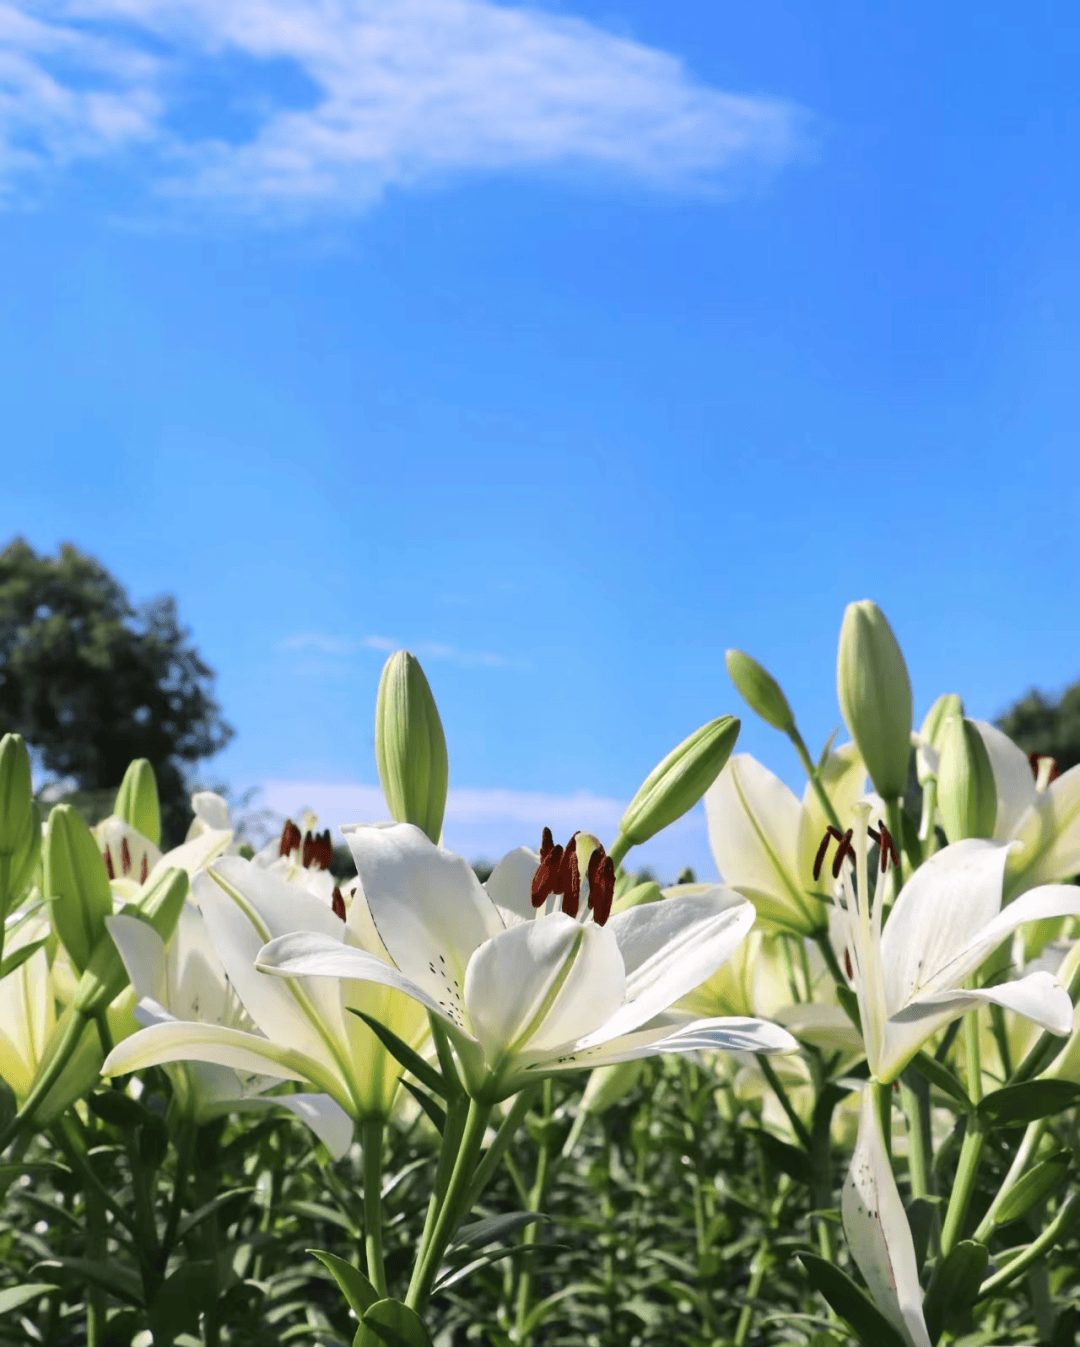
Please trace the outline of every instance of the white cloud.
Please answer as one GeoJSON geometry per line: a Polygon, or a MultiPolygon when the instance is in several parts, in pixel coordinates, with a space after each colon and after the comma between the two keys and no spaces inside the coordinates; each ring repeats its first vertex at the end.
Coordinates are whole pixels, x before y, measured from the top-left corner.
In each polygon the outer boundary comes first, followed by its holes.
{"type": "Polygon", "coordinates": [[[261,216],[363,209],[391,186],[404,186],[460,173],[580,165],[671,188],[709,184],[743,164],[784,162],[797,148],[803,115],[785,100],[723,92],[695,79],[677,57],[572,17],[484,0],[0,0],[0,163],[9,189],[42,170],[138,148],[154,151],[153,181],[158,190],[261,216]],[[252,124],[245,134],[184,124],[184,107],[209,72],[225,70],[221,117],[239,106],[252,124]],[[283,96],[282,71],[309,88],[310,97],[283,96]]]}
{"type": "MultiPolygon", "coordinates": [[[[343,655],[364,650],[370,650],[388,654],[401,649],[409,649],[419,658],[435,661],[446,661],[467,667],[504,667],[510,662],[501,655],[489,652],[462,650],[446,643],[429,641],[410,643],[379,635],[371,635],[360,638],[349,638],[317,632],[307,632],[292,635],[279,641],[277,648],[282,651],[314,652],[323,655],[343,655]]],[[[303,666],[311,671],[340,666],[317,664],[303,666]]]]}
{"type": "MultiPolygon", "coordinates": [[[[581,791],[568,795],[501,789],[453,788],[449,791],[444,826],[444,845],[470,859],[495,859],[518,845],[538,846],[544,826],[550,826],[557,839],[565,841],[578,828],[593,832],[603,840],[613,840],[626,802],[581,791]]],[[[388,817],[380,787],[348,783],[274,779],[264,782],[257,804],[282,816],[295,815],[305,806],[314,809],[323,825],[336,830],[342,823],[379,821],[388,817]]],[[[649,842],[631,851],[628,863],[633,869],[650,866],[663,882],[671,882],[686,864],[692,866],[700,878],[716,877],[716,870],[709,853],[703,809],[699,806],[649,842]]]]}

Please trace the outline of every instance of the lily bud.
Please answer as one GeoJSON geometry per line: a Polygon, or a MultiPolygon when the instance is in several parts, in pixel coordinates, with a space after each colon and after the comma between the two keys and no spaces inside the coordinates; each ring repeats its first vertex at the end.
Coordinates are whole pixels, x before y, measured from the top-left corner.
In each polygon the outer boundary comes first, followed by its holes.
{"type": "MultiPolygon", "coordinates": [[[[91,1017],[109,1005],[128,983],[129,976],[113,939],[107,930],[95,947],[73,997],[73,1008],[80,1013],[91,1017]]],[[[121,914],[142,920],[152,927],[166,944],[176,926],[189,890],[189,878],[186,871],[170,867],[146,887],[138,902],[125,905],[121,914]]]]}
{"type": "Polygon", "coordinates": [[[840,634],[837,665],[837,690],[841,711],[878,793],[888,801],[902,796],[907,779],[913,712],[911,687],[902,652],[884,615],[872,601],[864,600],[847,606],[840,634]]]}
{"type": "Polygon", "coordinates": [[[87,967],[93,952],[105,931],[104,920],[113,910],[111,890],[104,862],[89,828],[74,808],[67,805],[57,805],[50,813],[43,847],[44,895],[49,904],[52,926],[79,973],[87,967]]]}
{"type": "Polygon", "coordinates": [[[144,758],[134,760],[129,764],[118,792],[113,810],[114,814],[122,818],[156,846],[160,847],[161,835],[160,806],[155,774],[149,761],[144,758]]]}
{"type": "Polygon", "coordinates": [[[0,741],[0,856],[12,856],[22,849],[32,828],[33,798],[31,779],[30,757],[22,736],[7,732],[0,741]]]}
{"type": "Polygon", "coordinates": [[[740,720],[724,715],[702,726],[668,754],[646,778],[623,815],[618,829],[625,848],[643,843],[688,811],[700,800],[724,767],[734,747],[740,728],[740,720]]]}
{"type": "Polygon", "coordinates": [[[785,733],[790,733],[795,727],[794,715],[781,688],[772,676],[752,658],[741,651],[730,649],[726,652],[725,660],[728,673],[738,692],[752,710],[770,725],[785,733]]]}
{"type": "Polygon", "coordinates": [[[620,912],[642,904],[656,902],[662,898],[661,886],[655,881],[645,881],[625,889],[622,893],[617,895],[612,905],[613,913],[620,912]]]}
{"type": "Polygon", "coordinates": [[[988,838],[993,835],[997,808],[997,792],[991,763],[984,741],[976,725],[966,718],[954,716],[946,720],[941,737],[941,753],[938,780],[938,807],[947,838],[951,844],[967,838],[988,838]]]}
{"type": "Polygon", "coordinates": [[[448,762],[444,732],[433,695],[418,660],[408,651],[398,651],[387,660],[380,681],[376,705],[375,744],[377,765],[383,792],[393,819],[419,826],[436,845],[441,835],[448,786],[448,762]]]}
{"type": "Polygon", "coordinates": [[[925,786],[930,779],[937,777],[939,766],[942,738],[946,725],[950,718],[963,718],[963,703],[957,694],[942,694],[935,701],[926,716],[919,731],[916,761],[917,776],[921,786],[925,786]]]}

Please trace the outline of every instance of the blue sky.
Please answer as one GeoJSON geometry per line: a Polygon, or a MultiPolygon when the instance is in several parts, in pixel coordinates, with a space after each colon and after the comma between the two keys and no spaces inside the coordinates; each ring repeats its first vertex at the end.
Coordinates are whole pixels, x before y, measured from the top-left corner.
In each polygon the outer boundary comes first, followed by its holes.
{"type": "MultiPolygon", "coordinates": [[[[878,4],[568,2],[528,8],[476,0],[1,0],[0,5],[0,366],[4,370],[5,468],[0,537],[21,533],[42,549],[68,539],[97,555],[140,598],[175,592],[238,737],[206,771],[285,810],[308,800],[354,817],[371,805],[373,697],[387,646],[402,643],[420,653],[444,714],[455,791],[446,840],[472,855],[530,839],[542,820],[607,828],[652,763],[703,720],[739,707],[722,665],[726,646],[748,649],[779,676],[812,744],[836,726],[834,647],[845,602],[871,596],[887,611],[908,656],[919,715],[941,690],[961,691],[971,714],[992,716],[1032,683],[1055,691],[1080,674],[1077,434],[1080,283],[1080,21],[1057,6],[878,4]]],[[[700,816],[651,853],[660,870],[709,866],[700,816]]],[[[794,783],[798,772],[787,744],[747,715],[740,743],[794,783]]]]}

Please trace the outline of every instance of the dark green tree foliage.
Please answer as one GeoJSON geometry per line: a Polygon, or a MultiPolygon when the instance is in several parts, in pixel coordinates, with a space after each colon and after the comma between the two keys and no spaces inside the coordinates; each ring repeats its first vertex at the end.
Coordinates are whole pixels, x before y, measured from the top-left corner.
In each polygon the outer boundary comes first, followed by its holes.
{"type": "Polygon", "coordinates": [[[134,608],[121,584],[95,559],[64,543],[56,557],[39,555],[20,537],[0,552],[0,726],[19,732],[39,754],[46,769],[90,792],[117,788],[131,759],[145,756],[155,768],[161,802],[164,845],[181,841],[191,818],[183,767],[218,752],[233,735],[212,695],[213,674],[190,641],[190,633],[178,623],[175,599],[165,596],[134,608]]]}
{"type": "Polygon", "coordinates": [[[1052,756],[1060,773],[1080,763],[1080,680],[1070,685],[1056,701],[1034,688],[1009,708],[997,721],[997,725],[1027,753],[1035,752],[1052,756]]]}

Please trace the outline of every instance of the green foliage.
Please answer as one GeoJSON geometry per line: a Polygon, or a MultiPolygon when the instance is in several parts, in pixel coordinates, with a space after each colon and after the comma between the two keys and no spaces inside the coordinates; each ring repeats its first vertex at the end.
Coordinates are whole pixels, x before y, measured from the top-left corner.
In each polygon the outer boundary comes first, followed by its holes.
{"type": "Polygon", "coordinates": [[[1055,699],[1035,688],[1011,705],[995,723],[1026,752],[1049,755],[1055,758],[1059,772],[1063,772],[1080,763],[1080,679],[1065,689],[1061,696],[1055,699]]]}
{"type": "Polygon", "coordinates": [[[219,751],[233,735],[212,695],[213,675],[178,620],[175,600],[165,596],[133,609],[124,588],[98,561],[65,543],[54,558],[37,552],[18,538],[0,552],[0,726],[23,735],[55,776],[73,779],[81,790],[115,793],[131,760],[145,757],[153,766],[161,799],[163,834],[167,845],[182,840],[190,816],[183,768],[219,751]]]}

